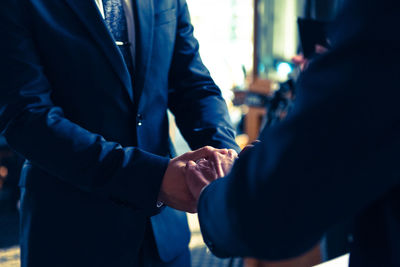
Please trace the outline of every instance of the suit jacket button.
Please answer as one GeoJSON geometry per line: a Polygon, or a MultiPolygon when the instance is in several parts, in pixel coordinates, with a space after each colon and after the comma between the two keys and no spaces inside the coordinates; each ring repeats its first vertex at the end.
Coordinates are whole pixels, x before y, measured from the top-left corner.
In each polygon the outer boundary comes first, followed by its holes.
{"type": "Polygon", "coordinates": [[[141,114],[137,114],[137,126],[142,126],[143,122],[143,115],[141,114]]]}

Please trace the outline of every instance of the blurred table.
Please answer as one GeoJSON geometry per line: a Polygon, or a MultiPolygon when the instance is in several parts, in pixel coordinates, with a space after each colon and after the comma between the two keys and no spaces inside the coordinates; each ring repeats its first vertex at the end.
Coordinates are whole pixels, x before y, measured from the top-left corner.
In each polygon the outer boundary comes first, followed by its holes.
{"type": "Polygon", "coordinates": [[[247,113],[245,118],[244,131],[248,137],[248,141],[251,142],[257,139],[259,135],[263,119],[267,113],[266,106],[268,99],[272,93],[273,82],[268,80],[257,79],[250,84],[248,89],[244,90],[234,90],[235,97],[233,101],[234,105],[239,106],[247,106],[247,113]]]}

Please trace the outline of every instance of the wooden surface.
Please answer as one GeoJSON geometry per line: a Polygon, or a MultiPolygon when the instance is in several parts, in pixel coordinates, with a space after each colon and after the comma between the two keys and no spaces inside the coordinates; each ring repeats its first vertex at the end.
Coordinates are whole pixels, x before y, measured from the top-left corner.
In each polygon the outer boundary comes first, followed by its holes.
{"type": "Polygon", "coordinates": [[[248,139],[249,143],[250,143],[257,139],[259,135],[260,131],[261,121],[262,123],[263,118],[266,114],[266,109],[264,108],[256,108],[250,107],[247,114],[246,113],[245,124],[245,132],[248,136],[248,139]]]}
{"type": "MultiPolygon", "coordinates": [[[[254,107],[249,107],[245,120],[245,133],[248,135],[250,143],[258,138],[260,131],[260,129],[263,118],[266,114],[266,108],[254,107]]],[[[255,79],[249,86],[249,91],[252,92],[261,94],[266,95],[270,95],[272,92],[272,84],[274,83],[269,80],[261,79],[255,79]]]]}
{"type": "Polygon", "coordinates": [[[272,81],[264,79],[255,79],[249,86],[249,91],[261,94],[270,95],[272,92],[272,88],[274,83],[272,81]]]}

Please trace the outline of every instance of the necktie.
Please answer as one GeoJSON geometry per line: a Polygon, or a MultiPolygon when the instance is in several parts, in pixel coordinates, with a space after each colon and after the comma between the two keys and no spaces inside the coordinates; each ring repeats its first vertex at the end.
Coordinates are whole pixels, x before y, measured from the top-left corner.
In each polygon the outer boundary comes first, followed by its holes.
{"type": "Polygon", "coordinates": [[[107,27],[111,33],[119,48],[123,56],[128,69],[132,75],[133,70],[132,55],[131,57],[130,46],[131,45],[129,41],[127,23],[122,1],[123,0],[103,0],[104,14],[105,18],[104,20],[107,27]]]}

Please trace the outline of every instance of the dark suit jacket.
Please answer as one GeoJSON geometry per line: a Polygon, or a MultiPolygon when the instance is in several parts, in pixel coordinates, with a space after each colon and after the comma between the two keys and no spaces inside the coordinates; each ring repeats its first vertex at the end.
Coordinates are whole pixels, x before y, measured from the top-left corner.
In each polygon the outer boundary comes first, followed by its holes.
{"type": "MultiPolygon", "coordinates": [[[[135,1],[136,35],[136,68],[134,72],[133,83],[119,51],[104,24],[94,1],[74,0],[3,0],[0,9],[0,129],[11,147],[27,158],[21,176],[22,197],[21,208],[22,224],[21,241],[23,266],[132,266],[136,263],[149,216],[157,214],[156,201],[162,179],[169,161],[170,150],[167,113],[168,108],[175,114],[178,127],[193,149],[207,145],[235,148],[234,135],[220,91],[201,62],[185,0],[157,0],[135,1]]],[[[188,247],[189,234],[185,216],[166,208],[171,215],[160,214],[153,222],[155,236],[162,260],[169,261],[188,247]],[[178,233],[173,237],[175,242],[170,242],[172,233],[178,233]]]]}
{"type": "Polygon", "coordinates": [[[351,252],[351,266],[400,266],[400,199],[399,190],[400,113],[398,104],[400,97],[398,78],[400,54],[399,9],[398,0],[349,0],[332,31],[334,47],[331,52],[315,60],[299,81],[295,107],[287,120],[263,131],[260,136],[262,143],[245,153],[237,162],[228,176],[213,183],[203,191],[198,206],[202,233],[211,250],[218,256],[248,256],[271,260],[277,260],[298,256],[313,247],[330,227],[343,220],[355,218],[354,240],[351,252]]]}

